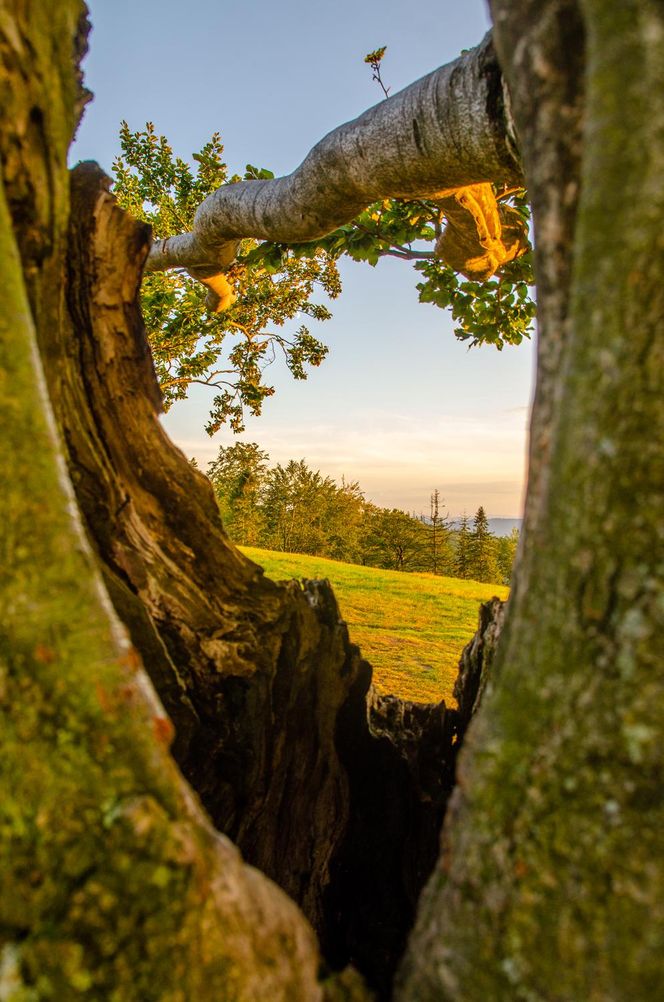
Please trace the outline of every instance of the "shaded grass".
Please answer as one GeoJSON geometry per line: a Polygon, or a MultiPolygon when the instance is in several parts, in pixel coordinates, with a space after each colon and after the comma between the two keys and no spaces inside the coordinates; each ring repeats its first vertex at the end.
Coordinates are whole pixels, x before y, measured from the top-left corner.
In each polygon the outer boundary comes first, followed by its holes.
{"type": "Polygon", "coordinates": [[[359,646],[374,668],[374,682],[380,691],[420,702],[436,702],[443,698],[454,706],[452,691],[462,649],[476,631],[479,604],[495,595],[504,599],[510,590],[503,586],[419,573],[403,573],[343,563],[323,558],[241,547],[245,554],[264,568],[267,576],[275,580],[311,578],[327,578],[332,582],[343,617],[349,626],[351,640],[359,646]]]}

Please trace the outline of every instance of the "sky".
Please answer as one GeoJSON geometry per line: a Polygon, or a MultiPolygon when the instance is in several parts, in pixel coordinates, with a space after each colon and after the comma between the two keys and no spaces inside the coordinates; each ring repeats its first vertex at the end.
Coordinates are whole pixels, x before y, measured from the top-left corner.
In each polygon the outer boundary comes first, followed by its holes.
{"type": "MultiPolygon", "coordinates": [[[[108,173],[119,150],[118,131],[122,118],[135,130],[151,120],[185,159],[216,131],[221,133],[230,170],[241,172],[247,163],[268,167],[278,175],[291,172],[321,137],[343,122],[353,118],[382,98],[362,57],[384,44],[383,78],[393,93],[480,41],[489,24],[483,0],[364,0],[252,2],[241,4],[215,0],[88,0],[93,28],[84,68],[86,84],[94,93],[72,150],[71,160],[96,159],[108,173]]],[[[416,274],[409,263],[386,258],[375,267],[342,261],[343,295],[331,305],[333,320],[311,328],[330,348],[328,359],[303,382],[295,382],[276,362],[268,376],[277,389],[258,419],[249,419],[241,440],[258,442],[274,463],[302,458],[328,476],[359,481],[368,498],[381,505],[426,513],[432,489],[438,488],[452,516],[484,506],[490,516],[517,517],[521,513],[534,350],[532,343],[497,351],[490,346],[470,351],[453,337],[450,316],[436,307],[417,303],[416,274]]],[[[166,415],[163,422],[176,444],[205,467],[222,446],[237,440],[228,429],[209,439],[204,430],[212,392],[198,386],[166,415]]]]}

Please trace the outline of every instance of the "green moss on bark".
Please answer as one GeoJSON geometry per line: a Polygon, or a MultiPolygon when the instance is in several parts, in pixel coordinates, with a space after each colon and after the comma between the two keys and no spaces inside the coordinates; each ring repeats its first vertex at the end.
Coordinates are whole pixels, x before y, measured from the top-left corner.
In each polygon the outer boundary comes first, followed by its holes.
{"type": "MultiPolygon", "coordinates": [[[[588,32],[584,152],[570,304],[571,324],[555,391],[556,409],[548,431],[551,453],[539,522],[524,555],[527,591],[517,583],[498,655],[497,680],[466,743],[445,859],[426,895],[401,998],[568,1002],[658,998],[664,996],[664,865],[661,837],[664,821],[661,750],[664,733],[664,675],[660,641],[664,627],[664,468],[661,447],[664,429],[664,17],[661,4],[637,0],[617,6],[586,0],[582,6],[588,32]]],[[[545,20],[557,5],[550,3],[530,15],[545,20]]],[[[559,72],[541,53],[541,74],[559,72]]]]}
{"type": "Polygon", "coordinates": [[[196,997],[246,1002],[257,998],[319,1000],[318,955],[313,933],[294,905],[275,886],[243,863],[234,847],[212,830],[167,753],[172,729],[110,604],[84,536],[66,475],[36,346],[35,322],[44,337],[60,323],[68,204],[65,156],[81,98],[72,52],[80,48],[78,0],[13,2],[4,6],[0,23],[0,93],[9,115],[2,136],[2,177],[0,181],[0,425],[3,429],[0,474],[0,995],[13,1002],[85,998],[119,1002],[181,1002],[196,997]]]}
{"type": "Polygon", "coordinates": [[[0,463],[3,575],[0,585],[0,714],[0,923],[7,983],[16,982],[11,999],[184,999],[213,990],[217,999],[255,999],[264,990],[273,998],[319,997],[316,979],[317,955],[313,937],[304,920],[278,890],[242,864],[236,850],[208,829],[169,758],[166,745],[172,730],[109,606],[81,531],[60,460],[41,377],[16,248],[4,202],[0,208],[0,367],[3,389],[0,415],[6,433],[0,463]]]}

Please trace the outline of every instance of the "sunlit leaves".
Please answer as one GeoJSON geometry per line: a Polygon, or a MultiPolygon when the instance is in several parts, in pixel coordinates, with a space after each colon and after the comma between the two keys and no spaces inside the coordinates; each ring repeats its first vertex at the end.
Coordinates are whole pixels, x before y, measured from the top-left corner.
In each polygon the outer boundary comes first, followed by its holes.
{"type": "Polygon", "coordinates": [[[364,56],[364,62],[372,66],[380,64],[386,51],[386,46],[382,46],[364,56]]]}
{"type": "Polygon", "coordinates": [[[364,58],[364,62],[370,66],[372,70],[372,79],[378,83],[387,99],[390,88],[385,86],[381,76],[381,63],[386,51],[386,46],[382,46],[367,54],[364,58]]]}
{"type": "MultiPolygon", "coordinates": [[[[243,431],[245,414],[260,415],[264,402],[275,390],[265,379],[266,369],[279,353],[295,379],[305,379],[310,368],[320,365],[329,349],[301,322],[293,334],[292,320],[326,321],[331,315],[327,306],[312,299],[317,289],[334,299],[342,290],[336,263],[342,255],[375,266],[386,255],[413,263],[422,280],[417,284],[420,300],[451,311],[456,337],[472,346],[491,343],[499,350],[529,337],[536,308],[529,293],[533,280],[530,252],[502,267],[498,274],[486,282],[469,281],[435,257],[433,246],[445,228],[445,216],[435,200],[382,200],[369,206],[351,222],[313,242],[290,245],[242,240],[237,259],[226,275],[237,298],[231,307],[220,314],[206,312],[206,289],[183,272],[154,273],[144,279],[142,294],[143,312],[166,407],[186,396],[191,385],[201,383],[215,391],[207,428],[210,435],[227,422],[235,432],[243,431]]],[[[242,180],[269,181],[274,177],[271,171],[247,163],[243,176],[229,174],[218,133],[193,158],[194,166],[175,156],[166,139],[148,122],[144,131],[132,132],[124,122],[120,134],[122,153],[114,165],[116,194],[123,207],[151,225],[157,239],[190,230],[197,207],[217,186],[242,180]]],[[[508,200],[527,223],[530,211],[524,190],[496,191],[498,200],[508,200]]],[[[366,61],[379,67],[385,48],[370,53],[366,61]]]]}
{"type": "MultiPolygon", "coordinates": [[[[272,248],[268,254],[251,258],[256,242],[243,240],[237,260],[227,275],[237,299],[231,308],[220,314],[209,313],[205,308],[206,289],[181,271],[146,275],[142,290],[142,309],[166,408],[176,400],[185,398],[192,384],[204,384],[215,391],[207,427],[210,435],[227,422],[235,432],[243,431],[245,414],[260,415],[264,401],[274,393],[274,387],[265,382],[265,370],[280,352],[295,379],[306,379],[308,367],[320,365],[328,349],[301,324],[293,334],[289,321],[306,316],[319,323],[332,316],[326,306],[311,299],[317,288],[333,299],[342,289],[334,260],[322,247],[298,258],[286,248],[272,248]]],[[[124,122],[120,134],[122,154],[114,164],[116,196],[124,208],[151,225],[157,239],[192,229],[195,211],[204,199],[221,184],[242,180],[238,175],[229,176],[218,133],[193,157],[194,167],[175,156],[165,137],[157,135],[151,122],[144,131],[132,132],[124,122]]],[[[268,170],[247,164],[244,180],[269,180],[274,175],[268,170]]]]}
{"type": "Polygon", "coordinates": [[[502,267],[500,274],[484,283],[467,281],[437,260],[419,262],[414,267],[424,275],[424,280],[417,285],[420,301],[449,309],[456,324],[454,331],[456,337],[473,347],[483,344],[492,344],[500,351],[506,344],[517,345],[530,336],[536,307],[529,294],[529,286],[533,284],[530,253],[502,267]]]}
{"type": "MultiPolygon", "coordinates": [[[[531,252],[503,266],[498,275],[486,282],[469,281],[434,256],[432,245],[445,227],[444,216],[435,202],[426,200],[401,201],[388,199],[371,205],[354,220],[315,242],[286,246],[267,242],[260,244],[249,253],[250,260],[263,263],[267,269],[277,267],[287,251],[299,258],[310,257],[322,248],[334,259],[345,255],[375,267],[382,257],[389,256],[412,262],[424,279],[417,285],[420,301],[450,310],[455,324],[454,335],[472,347],[490,343],[500,351],[505,345],[517,345],[530,336],[536,307],[529,292],[534,283],[531,252]]],[[[504,195],[527,223],[529,212],[525,191],[518,190],[504,195]]]]}

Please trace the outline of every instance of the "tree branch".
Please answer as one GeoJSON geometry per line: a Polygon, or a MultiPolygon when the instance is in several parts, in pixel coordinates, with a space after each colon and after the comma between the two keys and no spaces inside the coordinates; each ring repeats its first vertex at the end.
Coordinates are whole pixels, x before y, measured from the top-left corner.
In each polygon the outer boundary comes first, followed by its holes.
{"type": "Polygon", "coordinates": [[[415,251],[404,248],[399,245],[391,245],[390,249],[382,249],[378,251],[379,257],[387,256],[391,256],[405,260],[424,260],[435,259],[436,255],[433,251],[415,251]]]}
{"type": "Polygon", "coordinates": [[[322,138],[293,173],[279,179],[241,182],[220,187],[201,204],[195,216],[194,231],[157,242],[149,254],[146,271],[156,271],[185,266],[195,278],[209,279],[232,263],[240,238],[253,237],[287,244],[313,240],[348,222],[374,200],[391,197],[417,197],[440,198],[457,188],[481,182],[498,181],[508,184],[524,183],[514,134],[504,99],[502,78],[489,33],[480,45],[451,63],[435,71],[322,138]]]}

